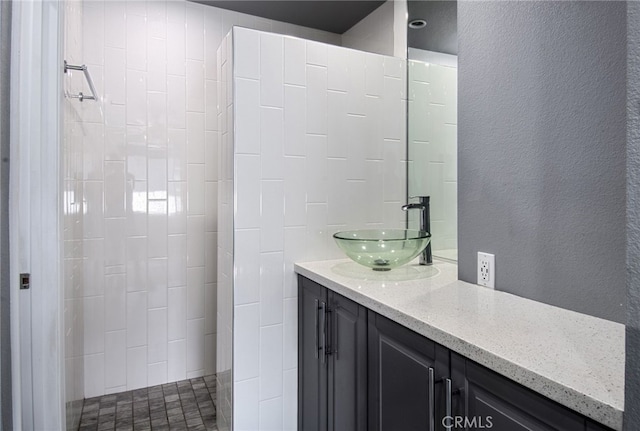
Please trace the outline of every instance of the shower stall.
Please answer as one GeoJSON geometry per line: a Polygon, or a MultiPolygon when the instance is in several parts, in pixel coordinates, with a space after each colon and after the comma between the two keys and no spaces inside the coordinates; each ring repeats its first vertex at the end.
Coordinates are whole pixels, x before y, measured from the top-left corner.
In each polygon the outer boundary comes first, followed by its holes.
{"type": "Polygon", "coordinates": [[[219,139],[218,95],[221,78],[218,74],[217,51],[221,41],[234,25],[277,31],[340,44],[340,35],[299,27],[185,1],[70,1],[64,2],[63,53],[66,66],[62,81],[65,98],[62,103],[63,181],[63,221],[64,361],[67,429],[76,429],[81,422],[82,400],[216,374],[217,338],[218,193],[219,139]]]}
{"type": "Polygon", "coordinates": [[[220,393],[219,427],[229,428],[245,410],[250,425],[281,424],[283,429],[295,429],[296,375],[296,296],[292,261],[339,257],[329,238],[331,229],[358,224],[402,224],[406,160],[404,130],[404,61],[336,46],[362,43],[365,26],[378,27],[384,14],[393,20],[395,5],[388,3],[371,23],[343,36],[185,1],[68,1],[62,2],[20,2],[13,36],[22,50],[12,53],[12,75],[15,79],[17,139],[13,175],[22,174],[13,203],[25,210],[13,238],[28,237],[30,246],[12,249],[12,273],[31,268],[32,290],[21,291],[12,307],[13,340],[14,414],[23,430],[65,424],[70,431],[82,425],[82,408],[106,400],[98,414],[86,416],[92,422],[117,418],[118,404],[127,392],[135,408],[137,395],[145,393],[149,409],[158,391],[163,392],[177,381],[210,382],[216,374],[220,393]],[[266,68],[260,76],[238,76],[229,65],[243,59],[266,68]],[[248,254],[259,259],[248,266],[233,249],[249,246],[248,254]],[[233,52],[232,27],[254,28],[237,33],[243,52],[233,52]],[[227,217],[221,212],[237,205],[248,218],[227,217]],[[244,282],[258,280],[250,296],[243,297],[244,282]],[[237,146],[258,139],[242,158],[237,146]],[[259,353],[245,364],[246,352],[259,353]],[[247,95],[260,103],[256,112],[247,95]],[[344,190],[359,198],[348,202],[344,190]],[[336,167],[339,177],[327,175],[336,167]],[[278,343],[265,349],[269,339],[278,343]],[[376,200],[364,197],[377,192],[376,200]]]}

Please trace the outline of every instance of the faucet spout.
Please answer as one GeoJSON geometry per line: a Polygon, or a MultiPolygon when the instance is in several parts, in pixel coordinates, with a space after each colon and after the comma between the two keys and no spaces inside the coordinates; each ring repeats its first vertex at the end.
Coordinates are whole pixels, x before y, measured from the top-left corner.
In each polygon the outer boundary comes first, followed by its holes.
{"type": "Polygon", "coordinates": [[[425,208],[423,204],[419,203],[410,203],[412,204],[407,204],[402,206],[401,209],[404,211],[406,211],[410,209],[417,209],[424,210],[425,208]]]}
{"type": "MultiPolygon", "coordinates": [[[[430,233],[430,196],[418,196],[419,203],[409,203],[402,206],[402,211],[407,211],[411,209],[421,209],[420,226],[420,230],[425,232],[430,233]]],[[[420,265],[432,265],[432,253],[431,244],[430,242],[420,256],[420,260],[419,261],[420,265]]]]}

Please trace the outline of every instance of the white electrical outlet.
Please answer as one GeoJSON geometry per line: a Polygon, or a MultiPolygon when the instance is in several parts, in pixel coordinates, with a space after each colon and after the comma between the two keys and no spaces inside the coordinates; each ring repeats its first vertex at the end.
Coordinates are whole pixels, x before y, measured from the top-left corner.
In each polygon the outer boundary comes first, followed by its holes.
{"type": "Polygon", "coordinates": [[[495,288],[495,255],[482,252],[478,252],[477,273],[477,284],[491,288],[495,288]]]}

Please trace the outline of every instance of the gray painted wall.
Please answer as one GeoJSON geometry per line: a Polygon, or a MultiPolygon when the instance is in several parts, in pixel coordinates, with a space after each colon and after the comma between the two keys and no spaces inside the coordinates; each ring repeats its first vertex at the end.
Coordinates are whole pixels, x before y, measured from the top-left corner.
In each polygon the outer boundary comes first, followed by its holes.
{"type": "Polygon", "coordinates": [[[496,288],[538,301],[621,322],[626,320],[625,256],[626,30],[626,2],[483,2],[461,1],[458,8],[459,73],[459,276],[462,281],[475,282],[477,251],[495,253],[496,271],[496,288]]]}
{"type": "Polygon", "coordinates": [[[10,66],[11,16],[11,3],[7,1],[0,1],[0,417],[1,429],[12,430],[12,403],[11,399],[12,383],[11,378],[10,313],[9,244],[9,204],[9,122],[10,66]]]}
{"type": "Polygon", "coordinates": [[[628,3],[627,30],[627,107],[628,111],[627,138],[627,276],[628,298],[628,318],[626,332],[626,368],[625,411],[624,422],[626,431],[640,430],[640,2],[632,1],[628,3]]]}
{"type": "Polygon", "coordinates": [[[368,52],[384,55],[393,56],[395,49],[394,18],[395,6],[393,1],[387,1],[348,30],[341,35],[342,41],[342,46],[368,52]]]}

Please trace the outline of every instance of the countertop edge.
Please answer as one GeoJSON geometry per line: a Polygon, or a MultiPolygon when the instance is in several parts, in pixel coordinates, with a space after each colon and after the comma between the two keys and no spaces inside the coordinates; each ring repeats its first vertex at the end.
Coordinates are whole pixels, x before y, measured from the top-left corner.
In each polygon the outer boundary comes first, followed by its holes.
{"type": "Polygon", "coordinates": [[[295,272],[336,292],[420,334],[451,350],[464,356],[491,370],[512,380],[556,402],[593,420],[616,430],[622,431],[623,421],[623,411],[616,407],[527,369],[515,362],[487,351],[467,340],[462,339],[437,327],[432,326],[428,322],[406,313],[369,296],[364,295],[354,290],[303,266],[304,263],[295,263],[294,268],[295,272]]]}

